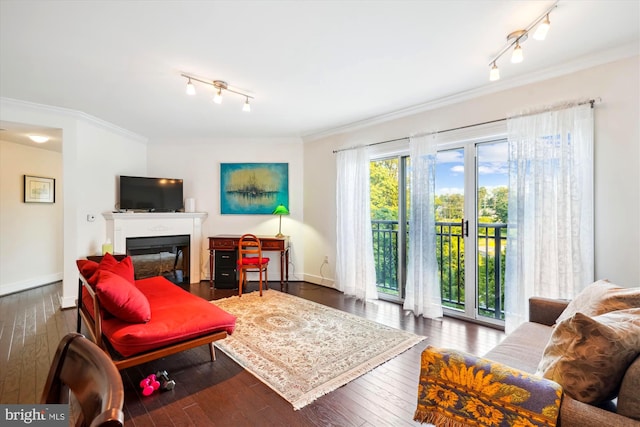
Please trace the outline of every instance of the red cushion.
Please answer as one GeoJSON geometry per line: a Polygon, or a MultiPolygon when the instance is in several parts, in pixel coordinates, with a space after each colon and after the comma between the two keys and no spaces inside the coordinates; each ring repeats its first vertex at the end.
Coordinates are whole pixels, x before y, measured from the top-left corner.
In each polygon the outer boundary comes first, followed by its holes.
{"type": "Polygon", "coordinates": [[[98,277],[96,288],[96,293],[102,307],[107,311],[123,321],[133,323],[144,323],[149,321],[151,317],[151,310],[149,302],[145,296],[135,285],[119,275],[110,271],[99,269],[97,273],[98,277]]]}
{"type": "Polygon", "coordinates": [[[99,266],[97,262],[89,260],[83,259],[78,259],[76,262],[79,270],[82,275],[85,279],[90,277],[98,270],[99,266]]]}
{"type": "Polygon", "coordinates": [[[259,259],[258,257],[245,257],[240,260],[239,259],[239,264],[244,265],[251,265],[266,264],[268,263],[270,259],[268,257],[264,257],[259,259]]]}
{"type": "Polygon", "coordinates": [[[147,298],[153,310],[153,314],[150,321],[145,324],[130,324],[116,318],[104,319],[102,325],[104,334],[117,352],[126,357],[218,331],[224,331],[231,334],[235,328],[236,317],[205,300],[186,291],[161,276],[136,280],[136,286],[147,298]]]}
{"type": "Polygon", "coordinates": [[[134,270],[131,257],[127,256],[121,261],[119,261],[109,253],[106,253],[99,264],[98,270],[90,277],[85,276],[87,282],[95,288],[98,278],[98,272],[101,270],[112,272],[126,279],[131,283],[135,283],[134,274],[134,270]]]}

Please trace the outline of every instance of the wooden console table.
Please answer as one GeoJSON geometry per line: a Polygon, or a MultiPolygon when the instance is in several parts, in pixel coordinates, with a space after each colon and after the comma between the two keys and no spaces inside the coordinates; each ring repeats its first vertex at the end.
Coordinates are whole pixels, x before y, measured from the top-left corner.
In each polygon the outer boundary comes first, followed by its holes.
{"type": "MultiPolygon", "coordinates": [[[[262,246],[262,252],[269,252],[271,251],[280,253],[280,278],[281,290],[285,283],[288,284],[289,270],[289,236],[285,236],[281,238],[269,236],[256,236],[260,239],[262,246]]],[[[217,235],[208,238],[209,242],[209,257],[210,285],[214,289],[214,277],[215,273],[214,266],[215,252],[234,252],[233,260],[235,260],[238,246],[241,235],[217,235]]],[[[237,279],[234,274],[233,279],[237,286],[237,279]]],[[[233,267],[235,272],[235,264],[233,267]]]]}

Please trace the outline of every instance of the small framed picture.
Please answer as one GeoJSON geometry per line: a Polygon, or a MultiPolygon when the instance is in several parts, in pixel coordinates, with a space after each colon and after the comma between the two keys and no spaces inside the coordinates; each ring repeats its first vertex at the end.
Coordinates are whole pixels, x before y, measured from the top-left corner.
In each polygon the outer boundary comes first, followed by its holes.
{"type": "Polygon", "coordinates": [[[24,203],[55,203],[55,178],[50,178],[24,175],[24,203]]]}

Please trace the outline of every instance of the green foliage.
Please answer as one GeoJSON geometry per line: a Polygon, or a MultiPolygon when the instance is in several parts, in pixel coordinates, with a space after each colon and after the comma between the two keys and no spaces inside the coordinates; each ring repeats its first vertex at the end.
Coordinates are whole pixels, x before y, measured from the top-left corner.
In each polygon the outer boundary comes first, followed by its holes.
{"type": "Polygon", "coordinates": [[[379,161],[370,162],[370,199],[371,218],[374,220],[389,220],[398,218],[398,178],[399,174],[398,165],[398,159],[388,159],[379,161]]]}

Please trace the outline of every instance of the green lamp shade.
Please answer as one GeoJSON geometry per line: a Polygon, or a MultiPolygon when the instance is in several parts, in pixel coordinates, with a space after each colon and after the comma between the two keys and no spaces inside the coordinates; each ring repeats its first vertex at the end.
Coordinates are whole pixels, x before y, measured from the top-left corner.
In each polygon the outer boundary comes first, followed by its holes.
{"type": "Polygon", "coordinates": [[[282,204],[278,205],[272,213],[272,214],[277,215],[289,215],[289,211],[288,211],[287,207],[282,204]]]}

